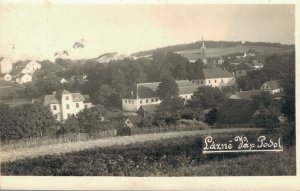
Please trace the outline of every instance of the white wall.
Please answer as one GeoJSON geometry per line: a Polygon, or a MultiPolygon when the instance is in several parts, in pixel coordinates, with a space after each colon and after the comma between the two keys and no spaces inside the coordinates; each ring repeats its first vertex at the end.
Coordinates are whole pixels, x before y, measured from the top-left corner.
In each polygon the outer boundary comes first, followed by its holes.
{"type": "Polygon", "coordinates": [[[232,78],[222,78],[206,79],[202,79],[192,80],[192,84],[193,83],[199,86],[199,87],[202,86],[208,86],[217,87],[221,89],[225,87],[231,86],[235,85],[235,78],[231,77],[232,78]]]}

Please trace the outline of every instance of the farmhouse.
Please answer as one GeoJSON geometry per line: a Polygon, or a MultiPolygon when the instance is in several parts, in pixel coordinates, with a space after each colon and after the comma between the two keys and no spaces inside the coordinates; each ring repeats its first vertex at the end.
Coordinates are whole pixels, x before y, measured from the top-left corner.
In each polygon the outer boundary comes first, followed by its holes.
{"type": "Polygon", "coordinates": [[[12,70],[12,61],[6,58],[1,57],[0,60],[0,73],[10,73],[12,70]]]}
{"type": "Polygon", "coordinates": [[[55,92],[54,91],[52,95],[46,95],[43,100],[43,104],[47,106],[50,106],[51,112],[52,110],[53,115],[55,115],[57,120],[60,121],[66,120],[69,116],[74,115],[75,115],[82,110],[86,108],[91,108],[92,106],[89,95],[83,95],[79,93],[72,93],[68,91],[64,90],[61,92],[55,92]]]}
{"type": "Polygon", "coordinates": [[[262,85],[260,89],[263,91],[267,92],[273,95],[278,93],[282,92],[282,86],[281,84],[282,80],[273,80],[275,81],[270,81],[266,82],[262,85]]]}
{"type": "Polygon", "coordinates": [[[26,74],[30,74],[32,75],[33,73],[41,68],[41,65],[35,61],[26,61],[20,64],[15,67],[16,71],[13,73],[17,73],[17,74],[21,73],[26,74]]]}
{"type": "Polygon", "coordinates": [[[16,76],[16,83],[21,84],[27,83],[32,81],[32,76],[31,75],[26,73],[27,74],[20,73],[20,74],[16,76]]]}
{"type": "MultiPolygon", "coordinates": [[[[159,98],[156,91],[158,87],[161,82],[154,82],[150,83],[138,83],[135,90],[130,93],[132,94],[127,96],[122,99],[122,107],[124,111],[126,111],[137,112],[141,106],[153,105],[157,105],[161,103],[162,100],[159,98]]],[[[183,98],[184,99],[190,99],[193,94],[197,89],[196,85],[186,80],[178,80],[180,81],[176,81],[179,91],[179,97],[183,98]]]]}
{"type": "Polygon", "coordinates": [[[217,87],[221,89],[225,88],[226,87],[234,87],[235,83],[235,78],[232,74],[227,71],[217,67],[213,67],[215,68],[203,68],[200,73],[199,78],[191,80],[191,82],[197,85],[198,86],[206,86],[217,87]]]}

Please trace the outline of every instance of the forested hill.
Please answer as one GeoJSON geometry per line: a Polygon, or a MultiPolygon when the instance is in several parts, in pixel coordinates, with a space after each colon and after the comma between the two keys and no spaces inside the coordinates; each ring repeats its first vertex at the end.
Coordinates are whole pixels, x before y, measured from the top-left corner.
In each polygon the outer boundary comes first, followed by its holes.
{"type": "MultiPolygon", "coordinates": [[[[251,42],[247,41],[243,43],[240,41],[204,41],[207,48],[220,48],[225,47],[244,46],[257,46],[274,47],[291,48],[295,46],[293,45],[287,45],[279,43],[259,42],[251,42]]],[[[157,51],[168,52],[173,52],[187,50],[195,49],[199,49],[202,45],[202,41],[196,41],[198,42],[183,44],[175,45],[159,48],[133,53],[132,56],[141,56],[152,55],[154,51],[155,52],[157,51]]]]}

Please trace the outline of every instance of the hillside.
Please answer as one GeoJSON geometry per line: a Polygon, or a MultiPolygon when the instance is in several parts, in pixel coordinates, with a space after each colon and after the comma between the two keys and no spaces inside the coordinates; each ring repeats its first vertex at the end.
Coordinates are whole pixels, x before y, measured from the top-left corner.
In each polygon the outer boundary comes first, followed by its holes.
{"type": "MultiPolygon", "coordinates": [[[[223,55],[239,52],[244,52],[249,50],[250,48],[255,50],[259,52],[271,52],[275,51],[274,53],[283,51],[288,50],[292,50],[296,47],[293,45],[286,45],[278,43],[258,42],[246,42],[242,43],[241,41],[204,41],[205,44],[207,48],[208,51],[209,49],[208,55],[213,57],[223,55]]],[[[200,40],[196,42],[184,44],[174,45],[143,51],[137,52],[132,54],[132,56],[142,57],[143,56],[152,55],[154,51],[155,52],[158,51],[167,52],[188,53],[198,53],[202,43],[200,40]]]]}

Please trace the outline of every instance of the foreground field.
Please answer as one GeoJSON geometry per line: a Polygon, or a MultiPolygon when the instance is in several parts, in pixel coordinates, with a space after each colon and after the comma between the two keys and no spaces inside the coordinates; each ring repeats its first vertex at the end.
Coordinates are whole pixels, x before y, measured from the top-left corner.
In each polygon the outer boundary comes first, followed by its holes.
{"type": "Polygon", "coordinates": [[[52,145],[43,146],[31,148],[26,148],[14,150],[9,150],[1,151],[0,154],[1,162],[12,161],[20,159],[37,157],[40,156],[66,153],[99,147],[107,147],[115,145],[124,145],[141,142],[158,140],[176,137],[181,137],[185,136],[198,135],[212,134],[221,133],[228,133],[248,131],[261,131],[261,129],[255,128],[244,128],[242,129],[226,129],[202,130],[190,131],[172,132],[164,133],[156,134],[158,133],[150,134],[144,134],[131,136],[121,137],[117,137],[102,139],[86,141],[65,143],[52,145]]]}
{"type": "MultiPolygon", "coordinates": [[[[212,154],[208,155],[202,154],[202,141],[203,135],[194,133],[187,136],[141,142],[137,142],[125,145],[116,145],[112,147],[96,148],[75,152],[63,154],[48,155],[30,159],[19,160],[12,162],[1,163],[1,175],[43,175],[66,176],[216,176],[271,175],[295,175],[296,171],[295,156],[295,148],[284,148],[284,152],[276,153],[254,153],[250,154],[240,153],[212,154]]],[[[239,135],[255,136],[259,134],[258,132],[238,132],[239,135]]],[[[221,137],[233,136],[229,134],[217,134],[221,137]]]]}

